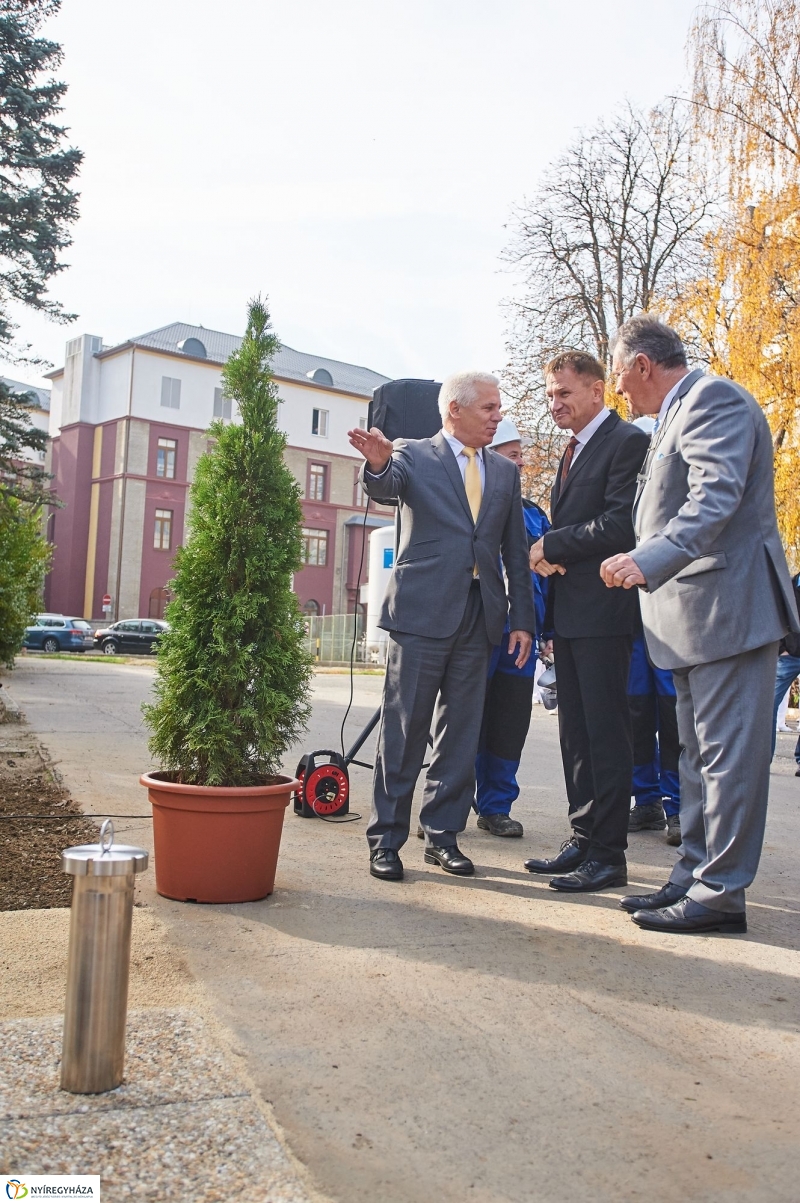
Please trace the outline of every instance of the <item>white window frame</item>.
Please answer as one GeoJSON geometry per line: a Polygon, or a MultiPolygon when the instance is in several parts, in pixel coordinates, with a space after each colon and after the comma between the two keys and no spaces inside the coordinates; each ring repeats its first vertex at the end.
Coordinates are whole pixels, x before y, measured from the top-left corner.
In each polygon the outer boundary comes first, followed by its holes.
{"type": "Polygon", "coordinates": [[[232,416],[232,402],[231,398],[225,396],[222,388],[214,388],[213,417],[216,419],[231,420],[232,416]]]}
{"type": "Polygon", "coordinates": [[[311,432],[313,436],[321,438],[328,438],[329,414],[328,410],[315,407],[312,411],[312,423],[311,432]]]}
{"type": "Polygon", "coordinates": [[[161,406],[167,408],[180,409],[181,380],[177,378],[171,378],[166,376],[162,376],[161,383],[161,406]]]}

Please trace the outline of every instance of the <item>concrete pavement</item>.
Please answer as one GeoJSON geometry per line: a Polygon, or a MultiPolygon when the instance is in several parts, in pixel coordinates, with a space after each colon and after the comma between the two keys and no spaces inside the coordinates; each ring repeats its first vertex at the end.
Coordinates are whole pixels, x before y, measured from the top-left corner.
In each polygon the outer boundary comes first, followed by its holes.
{"type": "MultiPolygon", "coordinates": [[[[275,893],[262,903],[222,907],[181,905],[155,896],[152,874],[144,874],[142,899],[159,915],[245,1054],[248,1071],[274,1109],[293,1150],[324,1191],[343,1201],[473,1200],[554,1203],[576,1196],[591,1203],[696,1200],[735,1203],[798,1199],[800,1093],[799,954],[800,779],[793,778],[792,736],[780,736],[764,860],[750,898],[748,936],[679,938],[642,932],[617,908],[618,893],[565,899],[522,870],[524,856],[555,849],[567,833],[555,718],[536,708],[521,775],[524,790],[514,812],[526,824],[524,840],[498,840],[470,826],[461,843],[479,869],[474,879],[455,879],[423,863],[421,843],[412,838],[405,849],[406,882],[381,884],[368,877],[363,820],[339,828],[287,814],[275,893]]],[[[83,808],[147,815],[138,774],[150,764],[138,709],[153,681],[150,667],[23,659],[7,680],[83,808]]],[[[302,748],[337,745],[347,678],[317,677],[312,730],[302,748]]],[[[673,854],[656,832],[631,836],[629,885],[655,886],[665,881],[673,854]]],[[[352,736],[377,703],[381,680],[357,677],[352,736]]],[[[126,841],[148,844],[151,825],[146,819],[118,822],[126,841]]],[[[354,808],[367,815],[369,774],[354,769],[354,808]]]]}

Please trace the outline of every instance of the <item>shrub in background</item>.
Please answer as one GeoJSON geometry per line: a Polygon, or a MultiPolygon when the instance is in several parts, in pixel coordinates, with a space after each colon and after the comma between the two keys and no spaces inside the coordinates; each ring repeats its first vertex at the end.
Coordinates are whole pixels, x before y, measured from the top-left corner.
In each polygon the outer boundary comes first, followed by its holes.
{"type": "Polygon", "coordinates": [[[20,650],[26,627],[40,607],[45,575],[49,566],[51,549],[41,536],[41,510],[0,491],[0,663],[12,668],[15,655],[20,650]]]}
{"type": "Polygon", "coordinates": [[[268,311],[260,299],[250,303],[244,342],[228,361],[223,372],[224,393],[238,405],[242,424],[213,423],[210,434],[215,444],[199,462],[191,492],[187,542],[177,551],[173,599],[165,613],[171,627],[159,643],[154,703],[143,708],[151,732],[150,750],[166,770],[180,783],[210,786],[246,786],[266,783],[280,768],[281,758],[307,724],[311,664],[303,645],[303,622],[292,586],[292,575],[301,565],[301,511],[299,487],[284,462],[285,437],[277,426],[278,397],[269,364],[280,345],[270,326],[268,311]]]}

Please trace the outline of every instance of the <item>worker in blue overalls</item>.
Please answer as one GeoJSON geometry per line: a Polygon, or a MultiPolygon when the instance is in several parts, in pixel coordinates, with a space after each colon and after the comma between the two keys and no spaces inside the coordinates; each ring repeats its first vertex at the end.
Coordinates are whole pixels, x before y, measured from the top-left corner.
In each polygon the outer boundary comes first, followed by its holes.
{"type": "MultiPolygon", "coordinates": [[[[478,827],[498,836],[522,837],[523,825],[510,817],[511,806],[518,796],[517,773],[531,718],[536,659],[533,655],[522,669],[518,669],[507,651],[507,637],[492,653],[484,712],[484,721],[476,767],[476,803],[478,827]]],[[[520,435],[514,423],[509,418],[503,417],[490,448],[517,464],[521,472],[523,459],[520,435]]],[[[532,501],[523,498],[524,519],[530,546],[537,541],[551,528],[546,513],[532,501]]],[[[547,580],[532,572],[537,631],[536,636],[541,637],[546,601],[547,580]]]]}

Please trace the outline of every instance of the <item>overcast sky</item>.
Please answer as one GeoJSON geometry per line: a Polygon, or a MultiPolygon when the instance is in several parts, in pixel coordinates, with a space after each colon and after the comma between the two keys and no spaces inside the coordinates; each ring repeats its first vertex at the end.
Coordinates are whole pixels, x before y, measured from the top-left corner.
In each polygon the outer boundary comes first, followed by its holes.
{"type": "MultiPolygon", "coordinates": [[[[267,293],[278,336],[296,349],[362,364],[391,376],[437,377],[465,366],[500,370],[505,360],[501,301],[513,284],[498,262],[511,206],[533,190],[541,172],[574,134],[627,99],[650,106],[685,80],[685,44],[696,0],[651,5],[635,0],[324,0],[159,0],[67,0],[48,32],[65,46],[61,75],[69,84],[65,115],[72,141],[85,152],[80,221],[53,294],[80,317],[71,327],[58,326],[20,314],[20,337],[59,366],[67,337],[91,332],[111,344],[176,320],[241,333],[249,296],[267,293]]],[[[34,371],[5,366],[6,373],[36,383],[34,371]]]]}

